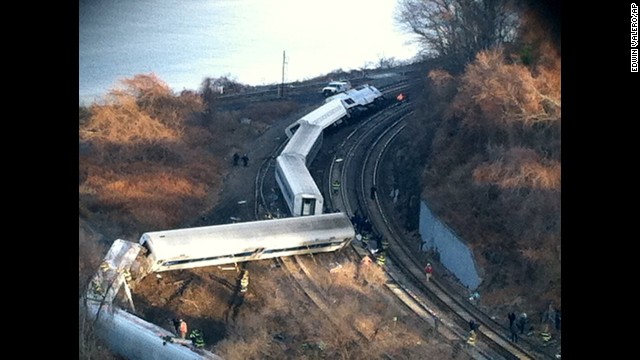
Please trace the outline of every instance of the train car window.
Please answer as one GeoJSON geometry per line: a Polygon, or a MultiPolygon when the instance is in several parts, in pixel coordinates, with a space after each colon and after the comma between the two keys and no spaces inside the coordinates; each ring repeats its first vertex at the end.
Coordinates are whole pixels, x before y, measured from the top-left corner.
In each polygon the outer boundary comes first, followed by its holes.
{"type": "Polygon", "coordinates": [[[297,130],[298,130],[301,125],[300,123],[294,123],[294,125],[289,128],[288,129],[289,133],[289,137],[290,139],[297,130]]]}
{"type": "Polygon", "coordinates": [[[303,201],[301,213],[302,216],[311,215],[313,215],[315,212],[316,199],[314,198],[303,198],[302,201],[303,201]]]}
{"type": "Polygon", "coordinates": [[[272,249],[264,251],[264,254],[270,254],[282,252],[297,251],[311,249],[315,249],[334,246],[344,244],[341,242],[330,242],[326,243],[322,243],[314,244],[306,246],[300,246],[288,248],[276,249],[272,249]]]}
{"type": "Polygon", "coordinates": [[[254,251],[249,251],[251,252],[246,252],[235,254],[234,253],[233,257],[246,257],[251,255],[254,254],[254,251]]]}
{"type": "Polygon", "coordinates": [[[210,261],[224,259],[228,259],[248,257],[257,253],[258,253],[265,248],[258,248],[257,250],[228,255],[218,256],[202,258],[192,259],[177,260],[164,262],[161,266],[171,266],[192,263],[210,261]]]}
{"type": "Polygon", "coordinates": [[[180,265],[190,263],[209,261],[227,258],[231,259],[234,255],[222,255],[224,256],[219,256],[203,258],[191,259],[177,260],[164,262],[161,266],[169,266],[180,265]]]}

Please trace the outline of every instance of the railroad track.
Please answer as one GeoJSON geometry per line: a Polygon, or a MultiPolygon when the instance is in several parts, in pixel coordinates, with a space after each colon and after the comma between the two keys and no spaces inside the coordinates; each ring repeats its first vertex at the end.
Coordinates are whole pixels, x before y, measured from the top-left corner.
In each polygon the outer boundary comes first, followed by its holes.
{"type": "Polygon", "coordinates": [[[399,285],[411,285],[417,287],[422,295],[436,304],[438,308],[444,309],[441,319],[446,315],[458,329],[453,331],[464,335],[470,319],[480,324],[478,349],[491,358],[501,357],[507,359],[554,359],[552,352],[525,340],[518,344],[514,344],[508,340],[506,329],[476,307],[463,300],[436,280],[425,285],[423,267],[415,255],[415,249],[409,249],[401,234],[395,230],[389,217],[385,212],[378,196],[371,200],[368,189],[377,184],[378,172],[384,153],[396,137],[404,130],[403,119],[408,113],[401,104],[389,111],[395,111],[397,120],[385,120],[384,115],[379,113],[374,116],[366,123],[358,127],[344,139],[331,163],[327,183],[338,178],[343,185],[339,196],[330,198],[334,206],[352,215],[357,211],[361,214],[366,214],[373,224],[378,234],[389,240],[390,248],[387,254],[392,262],[394,270],[389,266],[390,276],[396,278],[399,285]],[[358,152],[363,148],[369,149],[366,153],[358,152]]]}
{"type": "MultiPolygon", "coordinates": [[[[410,111],[409,106],[405,103],[399,103],[383,112],[378,113],[360,124],[347,135],[339,146],[329,166],[328,178],[323,181],[327,185],[325,192],[330,193],[328,186],[335,180],[339,180],[342,185],[339,194],[331,196],[324,201],[330,201],[332,208],[337,208],[352,216],[356,212],[363,214],[369,214],[367,199],[369,187],[372,183],[366,179],[368,160],[372,153],[376,152],[376,148],[380,146],[384,149],[395,136],[404,129],[404,120],[410,111]],[[369,148],[363,153],[362,148],[369,148]]],[[[420,289],[409,285],[404,274],[405,268],[398,268],[393,272],[388,266],[387,271],[389,279],[388,288],[396,296],[419,317],[432,326],[438,326],[438,331],[449,341],[460,344],[465,344],[466,333],[451,320],[438,314],[437,308],[443,305],[437,305],[430,301],[426,301],[419,296],[420,289]]],[[[496,358],[479,347],[473,349],[467,347],[467,351],[472,358],[484,359],[496,358]]],[[[361,245],[357,243],[352,246],[362,257],[371,255],[361,245]]]]}

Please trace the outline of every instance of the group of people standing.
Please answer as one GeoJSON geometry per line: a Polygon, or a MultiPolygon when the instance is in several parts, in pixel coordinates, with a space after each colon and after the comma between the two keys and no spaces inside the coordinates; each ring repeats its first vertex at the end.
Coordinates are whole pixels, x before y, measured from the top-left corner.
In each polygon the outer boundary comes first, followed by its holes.
{"type": "Polygon", "coordinates": [[[516,314],[511,311],[508,315],[509,322],[509,326],[511,337],[511,341],[517,344],[518,338],[518,334],[522,335],[528,322],[527,314],[523,312],[521,315],[516,318],[516,314]]]}
{"type": "MultiPolygon", "coordinates": [[[[561,329],[561,314],[560,310],[555,308],[551,303],[548,308],[544,313],[541,318],[542,325],[539,333],[541,340],[545,343],[549,342],[552,338],[550,328],[554,328],[558,333],[561,329]]],[[[521,313],[518,317],[514,312],[508,313],[509,326],[511,341],[516,342],[518,341],[519,335],[527,334],[528,336],[533,334],[534,329],[530,322],[529,318],[525,312],[521,313]]]]}
{"type": "Polygon", "coordinates": [[[367,233],[367,235],[373,233],[373,227],[371,223],[367,217],[359,215],[360,214],[356,211],[352,217],[351,216],[351,221],[357,233],[367,233]]]}
{"type": "Polygon", "coordinates": [[[362,242],[362,246],[372,254],[375,255],[377,265],[384,266],[386,263],[386,257],[385,253],[389,246],[389,242],[381,236],[374,233],[372,224],[367,217],[361,215],[356,211],[351,218],[351,221],[357,233],[356,238],[362,242]],[[376,245],[374,249],[370,243],[375,240],[376,245]]]}

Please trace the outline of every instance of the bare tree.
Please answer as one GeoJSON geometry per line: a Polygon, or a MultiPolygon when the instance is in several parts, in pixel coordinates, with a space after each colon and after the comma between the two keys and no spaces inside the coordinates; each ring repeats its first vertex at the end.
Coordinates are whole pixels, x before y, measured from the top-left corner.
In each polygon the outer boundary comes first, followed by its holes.
{"type": "Polygon", "coordinates": [[[417,35],[426,55],[443,60],[448,66],[449,70],[456,72],[461,71],[467,63],[471,61],[479,51],[510,42],[515,38],[519,23],[518,14],[512,0],[400,0],[396,16],[396,20],[404,29],[417,35]]]}

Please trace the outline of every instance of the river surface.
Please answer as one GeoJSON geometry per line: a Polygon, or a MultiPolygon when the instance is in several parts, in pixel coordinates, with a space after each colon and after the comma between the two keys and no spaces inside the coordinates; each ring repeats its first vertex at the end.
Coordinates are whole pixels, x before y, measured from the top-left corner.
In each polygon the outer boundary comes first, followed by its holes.
{"type": "Polygon", "coordinates": [[[309,79],[339,69],[348,70],[375,67],[381,59],[409,60],[415,56],[417,48],[412,42],[413,37],[399,29],[394,19],[396,0],[322,0],[107,0],[80,0],[79,6],[79,99],[81,104],[87,104],[100,99],[108,90],[118,86],[120,79],[132,77],[137,74],[154,73],[175,91],[186,89],[198,90],[204,78],[225,76],[247,85],[259,85],[281,83],[283,76],[283,62],[285,82],[309,79]]]}

